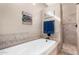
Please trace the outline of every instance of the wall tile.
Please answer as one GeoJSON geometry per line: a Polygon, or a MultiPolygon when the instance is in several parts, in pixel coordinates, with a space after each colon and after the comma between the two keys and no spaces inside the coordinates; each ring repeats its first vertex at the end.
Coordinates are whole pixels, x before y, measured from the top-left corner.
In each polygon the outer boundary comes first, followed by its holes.
{"type": "Polygon", "coordinates": [[[40,34],[36,33],[35,34],[23,33],[16,33],[14,34],[10,34],[0,35],[0,49],[6,48],[12,46],[25,42],[31,41],[32,40],[39,39],[40,38],[40,34]]]}

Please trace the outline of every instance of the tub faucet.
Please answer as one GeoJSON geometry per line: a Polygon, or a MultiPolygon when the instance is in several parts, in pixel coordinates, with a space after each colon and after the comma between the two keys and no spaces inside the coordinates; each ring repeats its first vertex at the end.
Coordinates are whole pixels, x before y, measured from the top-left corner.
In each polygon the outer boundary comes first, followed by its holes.
{"type": "Polygon", "coordinates": [[[48,42],[47,38],[48,39],[50,40],[50,38],[51,34],[49,33],[47,33],[48,38],[47,36],[46,38],[46,42],[48,42]]]}
{"type": "Polygon", "coordinates": [[[48,37],[50,36],[46,37],[46,41],[47,43],[49,38],[50,41],[50,37],[48,37]]]}

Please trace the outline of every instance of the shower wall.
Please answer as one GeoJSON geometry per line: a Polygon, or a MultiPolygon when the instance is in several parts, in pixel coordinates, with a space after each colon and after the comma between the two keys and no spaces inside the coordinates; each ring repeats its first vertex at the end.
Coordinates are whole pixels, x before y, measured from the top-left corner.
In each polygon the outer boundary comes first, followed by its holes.
{"type": "Polygon", "coordinates": [[[62,27],[63,31],[63,36],[64,42],[65,44],[69,44],[72,45],[77,46],[77,38],[76,25],[75,27],[76,23],[76,5],[71,3],[68,4],[67,2],[66,4],[62,4],[62,21],[63,29],[62,27]]]}

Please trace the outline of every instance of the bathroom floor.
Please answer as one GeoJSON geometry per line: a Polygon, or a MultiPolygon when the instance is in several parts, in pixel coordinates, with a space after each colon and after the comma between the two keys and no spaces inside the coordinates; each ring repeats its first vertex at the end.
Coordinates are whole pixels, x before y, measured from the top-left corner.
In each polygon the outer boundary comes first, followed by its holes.
{"type": "Polygon", "coordinates": [[[60,55],[71,55],[71,54],[61,51],[57,54],[60,55]]]}

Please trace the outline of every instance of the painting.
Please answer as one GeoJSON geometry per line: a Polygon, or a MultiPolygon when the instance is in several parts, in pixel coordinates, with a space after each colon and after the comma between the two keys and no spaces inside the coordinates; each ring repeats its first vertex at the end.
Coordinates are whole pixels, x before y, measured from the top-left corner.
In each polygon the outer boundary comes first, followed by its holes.
{"type": "Polygon", "coordinates": [[[22,24],[28,25],[32,25],[32,14],[28,13],[29,12],[22,11],[22,24]]]}

